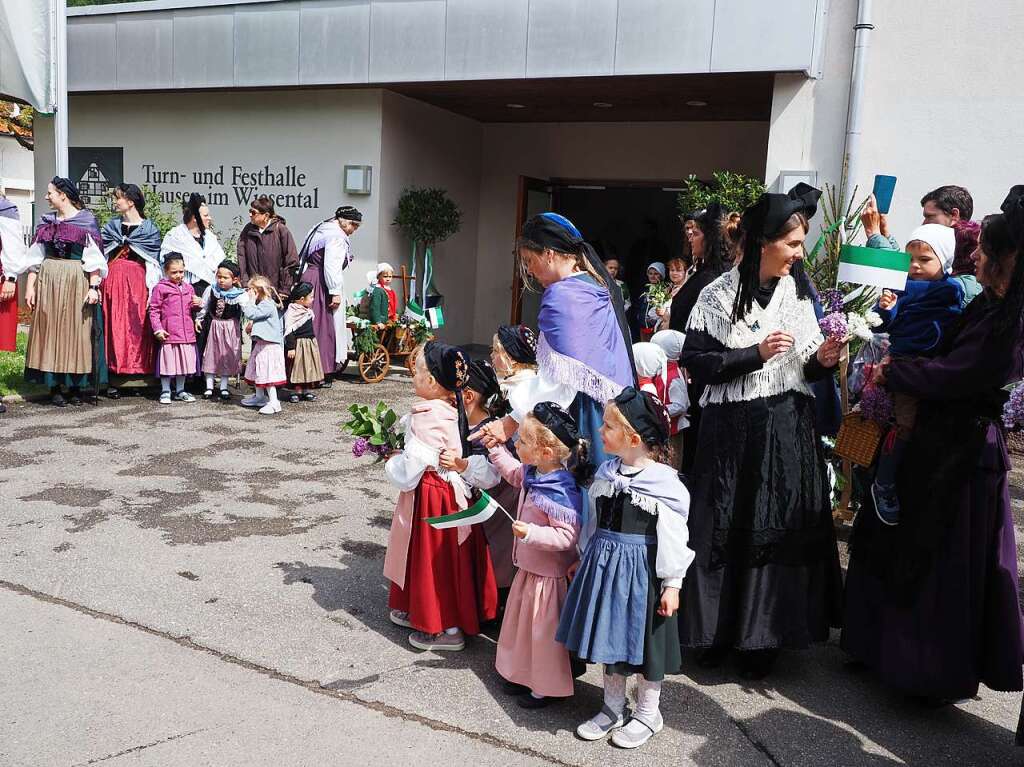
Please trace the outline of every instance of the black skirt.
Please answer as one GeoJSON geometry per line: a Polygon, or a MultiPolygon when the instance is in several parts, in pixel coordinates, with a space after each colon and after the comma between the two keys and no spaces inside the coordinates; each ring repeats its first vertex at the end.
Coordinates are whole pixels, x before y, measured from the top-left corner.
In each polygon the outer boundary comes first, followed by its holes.
{"type": "Polygon", "coordinates": [[[746,650],[802,646],[829,638],[829,627],[840,625],[842,585],[823,450],[814,427],[814,399],[792,391],[778,396],[743,402],[708,405],[703,412],[691,488],[690,543],[697,556],[683,586],[681,640],[685,647],[727,645],[746,650]]]}

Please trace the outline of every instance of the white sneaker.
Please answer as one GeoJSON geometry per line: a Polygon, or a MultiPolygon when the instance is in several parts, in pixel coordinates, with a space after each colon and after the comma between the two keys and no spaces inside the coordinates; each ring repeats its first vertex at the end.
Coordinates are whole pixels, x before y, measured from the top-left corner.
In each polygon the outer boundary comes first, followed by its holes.
{"type": "Polygon", "coordinates": [[[159,404],[166,405],[171,404],[171,396],[170,392],[161,392],[159,400],[159,404]]]}
{"type": "Polygon", "coordinates": [[[282,408],[279,402],[269,402],[258,410],[260,414],[268,415],[280,413],[282,408]]]}
{"type": "Polygon", "coordinates": [[[613,744],[621,748],[628,749],[638,748],[644,744],[652,737],[663,729],[663,718],[659,711],[654,719],[649,722],[634,715],[625,726],[613,733],[611,740],[613,744]]]}
{"type": "Polygon", "coordinates": [[[245,407],[257,408],[261,408],[269,403],[269,398],[255,393],[246,397],[241,400],[241,405],[245,407]]]}
{"type": "Polygon", "coordinates": [[[180,402],[184,402],[188,403],[195,402],[195,398],[192,394],[183,391],[176,394],[175,399],[180,402]]]}
{"type": "Polygon", "coordinates": [[[395,609],[391,609],[389,616],[390,620],[393,624],[403,627],[412,628],[412,625],[409,619],[409,613],[395,609]]]}
{"type": "Polygon", "coordinates": [[[586,741],[594,741],[604,738],[610,732],[624,726],[625,722],[625,711],[617,714],[605,705],[598,714],[577,727],[576,732],[577,736],[586,741]]]}

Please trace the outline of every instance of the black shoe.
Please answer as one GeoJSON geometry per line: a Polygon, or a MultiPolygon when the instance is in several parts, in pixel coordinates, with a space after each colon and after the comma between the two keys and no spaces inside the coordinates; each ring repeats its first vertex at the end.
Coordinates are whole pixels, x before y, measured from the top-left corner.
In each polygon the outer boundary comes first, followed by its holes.
{"type": "Polygon", "coordinates": [[[502,687],[503,692],[508,695],[516,696],[530,693],[530,688],[526,686],[512,682],[504,679],[502,687]]]}
{"type": "Polygon", "coordinates": [[[516,702],[519,707],[530,710],[545,708],[551,703],[553,699],[549,697],[536,698],[531,694],[526,694],[517,698],[516,702]]]}
{"type": "Polygon", "coordinates": [[[66,406],[67,402],[63,395],[59,390],[51,394],[51,404],[57,407],[61,407],[62,408],[66,406]]]}
{"type": "Polygon", "coordinates": [[[67,403],[72,406],[81,406],[83,403],[81,396],[74,392],[70,392],[67,401],[67,403]]]}
{"type": "Polygon", "coordinates": [[[302,394],[302,399],[306,401],[315,401],[317,398],[316,394],[310,391],[307,391],[302,394]]]}
{"type": "Polygon", "coordinates": [[[298,403],[300,400],[300,395],[296,393],[291,393],[287,399],[288,402],[294,404],[298,403]]]}
{"type": "Polygon", "coordinates": [[[328,389],[332,387],[332,382],[328,379],[326,379],[321,383],[320,388],[328,389]]]}
{"type": "Polygon", "coordinates": [[[106,396],[108,399],[115,400],[120,399],[122,395],[117,389],[113,387],[109,387],[106,391],[106,396]]]}
{"type": "Polygon", "coordinates": [[[204,400],[208,400],[212,399],[214,394],[212,389],[207,389],[203,392],[202,396],[204,400]]]}
{"type": "Polygon", "coordinates": [[[231,400],[231,395],[228,390],[222,389],[219,394],[220,400],[225,402],[231,400]]]}
{"type": "Polygon", "coordinates": [[[6,405],[3,402],[1,398],[0,401],[0,414],[6,413],[7,409],[6,405]]]}
{"type": "Polygon", "coordinates": [[[748,680],[762,680],[771,673],[778,655],[778,649],[774,648],[741,652],[739,657],[740,673],[741,677],[748,680]]]}
{"type": "Polygon", "coordinates": [[[731,648],[727,646],[713,646],[698,651],[696,659],[696,663],[700,668],[709,669],[718,668],[724,661],[728,655],[731,648]]]}

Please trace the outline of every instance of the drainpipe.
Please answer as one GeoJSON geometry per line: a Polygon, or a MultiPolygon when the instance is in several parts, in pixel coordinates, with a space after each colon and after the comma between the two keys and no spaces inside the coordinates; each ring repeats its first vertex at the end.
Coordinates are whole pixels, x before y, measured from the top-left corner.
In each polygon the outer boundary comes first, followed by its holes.
{"type": "Polygon", "coordinates": [[[843,192],[844,205],[850,204],[859,168],[859,149],[862,130],[861,119],[864,92],[865,74],[871,31],[875,28],[871,21],[872,0],[859,0],[857,22],[854,27],[855,35],[849,101],[844,160],[846,174],[843,192]]]}

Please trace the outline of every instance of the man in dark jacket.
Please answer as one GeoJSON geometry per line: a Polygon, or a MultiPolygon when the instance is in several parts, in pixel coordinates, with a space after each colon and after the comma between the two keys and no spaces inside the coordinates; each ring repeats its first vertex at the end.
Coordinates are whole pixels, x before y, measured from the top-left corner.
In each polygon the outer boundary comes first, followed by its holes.
{"type": "Polygon", "coordinates": [[[298,265],[299,257],[294,238],[282,219],[275,215],[273,202],[268,196],[259,196],[250,204],[250,222],[241,231],[238,242],[237,253],[242,285],[246,285],[251,277],[257,275],[265,275],[282,296],[288,296],[293,283],[292,269],[298,265]]]}

